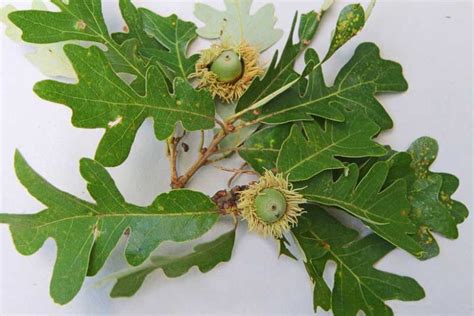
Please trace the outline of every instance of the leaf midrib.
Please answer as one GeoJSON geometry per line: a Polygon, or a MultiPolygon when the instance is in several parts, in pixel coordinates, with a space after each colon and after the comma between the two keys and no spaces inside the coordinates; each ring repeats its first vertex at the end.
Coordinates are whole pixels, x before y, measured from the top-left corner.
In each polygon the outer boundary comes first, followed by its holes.
{"type": "Polygon", "coordinates": [[[322,203],[325,202],[333,206],[339,206],[361,219],[371,224],[379,226],[388,225],[392,223],[405,224],[402,222],[393,221],[390,217],[389,222],[377,222],[367,217],[368,216],[374,217],[379,220],[387,220],[387,218],[382,217],[376,214],[368,212],[368,211],[354,204],[341,200],[337,198],[325,196],[314,194],[304,194],[305,196],[310,197],[322,203]],[[358,215],[355,211],[359,211],[358,215]]]}
{"type": "MultiPolygon", "coordinates": [[[[188,212],[160,213],[131,213],[109,214],[83,215],[73,216],[62,218],[61,219],[45,223],[37,226],[31,225],[11,224],[17,227],[27,227],[36,229],[40,229],[48,226],[57,224],[62,222],[73,221],[79,219],[97,219],[108,218],[147,217],[177,217],[213,215],[219,215],[218,211],[202,211],[188,212]]],[[[27,216],[29,215],[24,215],[10,214],[13,216],[27,216]]]]}
{"type": "Polygon", "coordinates": [[[87,98],[83,98],[62,93],[54,91],[55,92],[48,92],[52,95],[55,95],[63,97],[67,97],[71,99],[90,102],[102,103],[110,105],[123,106],[134,106],[140,108],[148,108],[152,109],[172,112],[183,113],[207,119],[207,120],[214,121],[214,119],[209,116],[205,115],[195,112],[191,112],[179,109],[168,107],[164,107],[156,105],[147,104],[134,102],[121,102],[102,100],[87,98]]]}
{"type": "MultiPolygon", "coordinates": [[[[369,311],[371,309],[368,303],[365,299],[365,296],[363,292],[360,288],[361,285],[365,288],[373,295],[382,302],[383,305],[386,305],[384,300],[379,296],[368,286],[363,282],[362,281],[360,277],[346,264],[344,262],[341,257],[337,254],[329,247],[327,250],[335,260],[337,260],[339,264],[347,269],[353,276],[357,281],[359,285],[360,293],[364,300],[365,305],[369,308],[369,311]]],[[[310,232],[313,237],[318,241],[323,242],[321,241],[325,241],[319,237],[312,229],[310,232]]],[[[341,277],[341,283],[342,281],[342,275],[341,277]]]]}
{"type": "Polygon", "coordinates": [[[374,83],[373,79],[372,81],[361,82],[355,85],[346,88],[340,89],[340,88],[336,90],[336,91],[322,97],[320,97],[316,99],[310,100],[300,104],[295,105],[291,105],[279,111],[273,112],[258,118],[258,121],[263,121],[272,117],[275,116],[297,109],[306,107],[320,102],[326,99],[328,99],[335,96],[339,98],[339,94],[349,90],[354,89],[362,85],[374,83]]]}
{"type": "MultiPolygon", "coordinates": [[[[181,72],[182,77],[186,79],[188,77],[187,76],[182,58],[179,47],[179,39],[178,33],[179,23],[179,19],[176,19],[175,32],[175,40],[174,42],[170,40],[169,39],[160,29],[156,23],[146,14],[143,14],[144,18],[148,20],[150,23],[154,25],[154,31],[155,31],[160,34],[163,38],[167,40],[169,45],[174,46],[175,51],[177,59],[178,59],[178,66],[181,72]]],[[[190,29],[184,33],[182,37],[184,37],[193,29],[190,29]]],[[[169,50],[168,53],[172,53],[168,45],[169,50]]]]}
{"type": "MultiPolygon", "coordinates": [[[[319,151],[307,157],[294,165],[285,171],[286,173],[290,173],[291,171],[317,156],[321,155],[325,152],[330,150],[333,147],[338,145],[339,143],[344,141],[353,136],[359,134],[357,133],[353,134],[350,134],[346,136],[335,142],[331,143],[327,146],[326,147],[322,147],[319,151]]],[[[332,136],[331,135],[331,140],[333,140],[332,136]]],[[[363,131],[359,131],[360,134],[363,131]]],[[[309,143],[314,143],[310,141],[309,143]]]]}

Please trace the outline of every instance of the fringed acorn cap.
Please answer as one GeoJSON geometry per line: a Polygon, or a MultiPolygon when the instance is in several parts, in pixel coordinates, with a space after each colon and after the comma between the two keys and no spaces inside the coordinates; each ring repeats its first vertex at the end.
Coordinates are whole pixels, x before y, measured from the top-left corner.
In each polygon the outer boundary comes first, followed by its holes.
{"type": "Polygon", "coordinates": [[[239,99],[244,93],[250,85],[254,78],[264,73],[263,69],[258,66],[258,62],[259,54],[257,50],[245,43],[242,43],[236,47],[231,47],[224,45],[213,44],[210,48],[202,51],[199,59],[196,64],[196,70],[190,77],[199,79],[198,88],[207,88],[212,94],[214,98],[218,97],[222,102],[229,103],[239,99]]]}
{"type": "Polygon", "coordinates": [[[242,218],[248,221],[249,231],[255,231],[265,236],[272,235],[276,238],[281,238],[285,232],[298,223],[298,217],[304,212],[300,205],[307,202],[303,196],[293,189],[292,185],[284,178],[282,174],[274,174],[270,171],[266,171],[259,181],[252,184],[245,190],[241,192],[238,205],[242,218]]]}

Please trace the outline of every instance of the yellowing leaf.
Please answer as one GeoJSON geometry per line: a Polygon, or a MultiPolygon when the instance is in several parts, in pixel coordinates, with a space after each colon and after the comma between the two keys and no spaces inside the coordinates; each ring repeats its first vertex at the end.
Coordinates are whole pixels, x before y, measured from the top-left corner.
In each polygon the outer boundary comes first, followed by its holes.
{"type": "Polygon", "coordinates": [[[333,32],[329,50],[326,55],[324,59],[325,60],[329,59],[336,51],[359,32],[361,31],[364,26],[366,18],[366,14],[363,8],[360,4],[350,4],[345,7],[341,12],[338,19],[335,30],[333,32]]]}
{"type": "Polygon", "coordinates": [[[439,255],[439,247],[432,233],[437,233],[451,239],[456,239],[458,235],[457,225],[463,222],[468,215],[466,206],[452,198],[459,185],[459,181],[455,176],[445,173],[436,173],[430,170],[430,167],[438,155],[438,144],[434,139],[427,137],[422,137],[413,142],[407,152],[392,152],[385,157],[369,160],[364,163],[361,172],[365,173],[377,160],[386,160],[390,166],[385,187],[400,179],[404,179],[407,184],[408,191],[407,195],[410,206],[409,216],[418,229],[413,237],[424,250],[425,255],[422,259],[428,259],[439,255]]]}

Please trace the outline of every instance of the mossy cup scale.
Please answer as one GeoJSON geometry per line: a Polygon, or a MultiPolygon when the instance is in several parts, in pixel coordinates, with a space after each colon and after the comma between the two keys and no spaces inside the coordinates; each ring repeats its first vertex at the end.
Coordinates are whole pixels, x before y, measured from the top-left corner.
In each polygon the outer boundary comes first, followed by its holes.
{"type": "Polygon", "coordinates": [[[278,190],[271,188],[262,190],[255,199],[255,207],[256,215],[263,221],[267,223],[273,223],[277,221],[283,217],[287,209],[287,202],[283,193],[278,190]]]}
{"type": "Polygon", "coordinates": [[[242,62],[238,54],[232,50],[226,50],[221,53],[213,62],[210,69],[217,77],[220,82],[228,83],[233,82],[239,79],[242,75],[243,71],[243,67],[242,62]]]}

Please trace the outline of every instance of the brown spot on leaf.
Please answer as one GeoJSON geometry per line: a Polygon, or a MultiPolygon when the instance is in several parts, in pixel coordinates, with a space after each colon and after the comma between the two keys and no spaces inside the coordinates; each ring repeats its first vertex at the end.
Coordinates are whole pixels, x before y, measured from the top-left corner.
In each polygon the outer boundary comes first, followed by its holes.
{"type": "Polygon", "coordinates": [[[327,241],[322,241],[322,246],[325,250],[329,250],[331,248],[329,244],[330,243],[325,242],[327,241]]]}
{"type": "Polygon", "coordinates": [[[189,145],[183,142],[182,144],[181,142],[182,149],[183,147],[184,152],[188,152],[189,150],[189,145]]]}
{"type": "Polygon", "coordinates": [[[76,22],[75,28],[78,30],[82,31],[86,29],[87,25],[83,20],[80,20],[76,22]]]}

